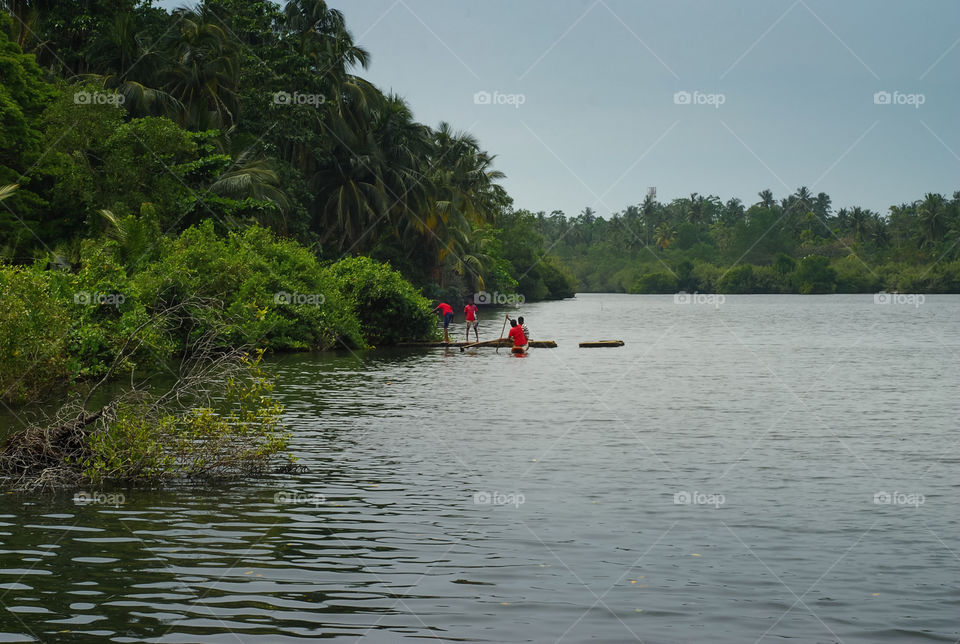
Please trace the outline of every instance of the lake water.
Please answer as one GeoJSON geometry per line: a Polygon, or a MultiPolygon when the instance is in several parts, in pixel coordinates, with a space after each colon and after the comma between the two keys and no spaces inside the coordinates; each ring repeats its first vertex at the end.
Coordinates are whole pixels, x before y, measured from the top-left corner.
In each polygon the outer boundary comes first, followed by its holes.
{"type": "MultiPolygon", "coordinates": [[[[504,350],[387,350],[358,354],[282,356],[271,361],[297,453],[310,472],[196,490],[91,492],[95,503],[8,493],[0,506],[0,642],[300,642],[329,638],[350,641],[625,642],[956,642],[960,636],[960,435],[957,431],[960,297],[938,296],[876,304],[873,296],[728,296],[722,301],[675,302],[672,296],[580,295],[575,300],[528,305],[523,310],[534,339],[555,339],[560,346],[514,357],[504,350]],[[579,349],[578,340],[624,339],[621,349],[579,349]]],[[[481,335],[497,337],[503,320],[487,312],[481,335]]]]}

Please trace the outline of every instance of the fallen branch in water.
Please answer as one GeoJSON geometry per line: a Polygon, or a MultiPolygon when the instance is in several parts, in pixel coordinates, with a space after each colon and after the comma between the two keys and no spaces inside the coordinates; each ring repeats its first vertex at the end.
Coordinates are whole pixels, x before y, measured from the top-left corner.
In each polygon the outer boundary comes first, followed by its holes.
{"type": "Polygon", "coordinates": [[[271,398],[272,384],[260,368],[261,351],[253,357],[241,349],[223,349],[222,339],[210,331],[191,339],[175,372],[172,368],[173,384],[157,394],[146,380],[136,383],[132,374],[129,387],[95,410],[88,409],[95,392],[105,384],[123,361],[140,349],[149,324],[181,326],[185,336],[190,339],[192,330],[187,308],[199,305],[195,300],[167,308],[130,333],[105,376],[82,398],[73,396],[52,415],[9,437],[0,447],[0,474],[10,485],[23,489],[70,487],[92,482],[159,482],[179,478],[222,478],[267,471],[288,442],[279,420],[283,409],[271,398]]]}

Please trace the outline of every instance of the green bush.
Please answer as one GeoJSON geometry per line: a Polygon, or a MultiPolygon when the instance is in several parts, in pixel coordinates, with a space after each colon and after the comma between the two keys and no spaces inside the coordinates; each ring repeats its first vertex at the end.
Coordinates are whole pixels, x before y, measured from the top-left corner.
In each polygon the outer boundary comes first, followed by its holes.
{"type": "MultiPolygon", "coordinates": [[[[115,239],[85,240],[78,248],[78,268],[74,272],[53,268],[0,268],[0,400],[25,403],[53,383],[102,377],[111,370],[115,378],[136,371],[143,373],[159,371],[166,362],[204,336],[220,347],[252,346],[274,351],[361,347],[434,337],[437,328],[430,302],[390,266],[364,257],[348,258],[323,267],[312,252],[293,241],[278,240],[271,231],[257,227],[218,236],[211,221],[188,229],[174,239],[148,235],[156,227],[142,215],[107,218],[115,239]]],[[[131,419],[130,432],[139,431],[131,419]]]]}
{"type": "Polygon", "coordinates": [[[721,273],[720,269],[711,264],[703,262],[696,262],[690,276],[696,283],[696,291],[704,293],[718,293],[718,283],[721,273]]]}
{"type": "Polygon", "coordinates": [[[309,250],[294,242],[278,240],[267,229],[252,227],[241,233],[231,233],[225,237],[217,235],[210,220],[188,229],[175,240],[162,240],[160,259],[134,278],[134,282],[145,304],[151,308],[162,308],[164,303],[177,302],[196,297],[223,301],[223,315],[198,320],[194,334],[215,330],[232,346],[250,344],[273,350],[330,349],[345,344],[356,348],[364,345],[358,320],[337,284],[309,250]]]}
{"type": "Polygon", "coordinates": [[[876,270],[864,263],[859,257],[852,255],[835,261],[831,266],[836,272],[836,293],[875,293],[883,289],[884,281],[876,270]]]}
{"type": "Polygon", "coordinates": [[[71,328],[71,316],[64,302],[52,294],[49,274],[37,269],[0,266],[0,379],[0,400],[21,404],[34,398],[51,383],[67,378],[69,371],[66,347],[71,328]]]}
{"type": "Polygon", "coordinates": [[[757,281],[754,274],[754,266],[747,264],[733,267],[721,273],[717,284],[719,292],[733,294],[746,294],[756,292],[756,285],[757,281]]]}
{"type": "Polygon", "coordinates": [[[372,345],[389,345],[406,340],[426,340],[436,336],[436,318],[432,312],[431,302],[418,291],[387,263],[380,263],[366,257],[352,257],[343,259],[328,267],[327,272],[337,286],[354,306],[354,312],[359,319],[363,337],[372,345]]]}
{"type": "Polygon", "coordinates": [[[667,294],[676,293],[678,288],[676,278],[672,273],[665,272],[650,273],[644,274],[635,281],[631,289],[631,293],[650,294],[667,294]]]}
{"type": "Polygon", "coordinates": [[[800,294],[822,293],[835,293],[837,286],[837,272],[831,267],[829,258],[819,255],[811,255],[802,259],[798,264],[793,276],[794,284],[800,294]]]}
{"type": "Polygon", "coordinates": [[[539,265],[541,278],[547,290],[546,299],[562,299],[574,297],[576,290],[576,280],[572,274],[555,256],[547,255],[542,258],[539,265]]]}

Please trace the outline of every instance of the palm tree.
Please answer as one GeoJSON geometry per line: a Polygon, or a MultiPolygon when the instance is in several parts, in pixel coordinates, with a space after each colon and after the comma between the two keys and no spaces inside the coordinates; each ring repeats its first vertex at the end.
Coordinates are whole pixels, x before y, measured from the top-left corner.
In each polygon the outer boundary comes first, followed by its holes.
{"type": "Polygon", "coordinates": [[[667,222],[661,222],[656,228],[654,232],[654,242],[663,250],[667,248],[674,240],[675,236],[675,232],[667,222]]]}
{"type": "Polygon", "coordinates": [[[349,67],[356,65],[366,68],[370,57],[368,52],[354,43],[352,36],[346,27],[346,22],[341,11],[330,8],[324,0],[289,0],[284,7],[285,27],[290,30],[298,45],[299,52],[310,59],[314,69],[322,74],[331,73],[337,77],[344,78],[349,67]]]}
{"type": "Polygon", "coordinates": [[[860,241],[868,223],[871,217],[871,213],[858,206],[850,210],[849,217],[850,229],[854,236],[854,241],[860,241]]]}
{"type": "Polygon", "coordinates": [[[927,193],[917,208],[921,230],[921,247],[930,247],[942,239],[946,230],[947,208],[947,203],[942,194],[927,193]]]}
{"type": "Polygon", "coordinates": [[[871,216],[867,223],[868,234],[871,241],[876,247],[881,248],[885,247],[889,242],[889,232],[887,222],[882,216],[876,213],[871,213],[871,216]]]}
{"type": "Polygon", "coordinates": [[[280,180],[270,160],[253,158],[249,151],[240,154],[226,171],[220,174],[208,188],[210,192],[221,196],[239,200],[249,198],[261,201],[267,201],[275,204],[283,211],[290,206],[286,195],[280,186],[280,180]]]}
{"type": "Polygon", "coordinates": [[[705,199],[696,192],[691,194],[689,200],[685,203],[687,219],[690,223],[696,224],[703,223],[705,219],[705,199]]]}
{"type": "Polygon", "coordinates": [[[160,77],[164,90],[182,104],[184,108],[179,120],[182,125],[194,130],[217,129],[227,132],[235,125],[238,109],[237,90],[240,68],[240,45],[233,36],[226,31],[217,17],[202,10],[198,12],[187,9],[178,9],[172,13],[177,22],[176,27],[168,31],[160,46],[166,57],[160,77]]]}
{"type": "Polygon", "coordinates": [[[722,212],[722,221],[727,225],[732,225],[744,218],[745,210],[743,203],[739,198],[731,198],[724,204],[722,212]]]}
{"type": "Polygon", "coordinates": [[[766,189],[757,194],[760,198],[760,202],[758,204],[765,208],[773,208],[776,203],[774,196],[771,190],[766,189]]]}
{"type": "Polygon", "coordinates": [[[922,201],[918,205],[917,210],[925,245],[933,244],[941,239],[945,229],[947,210],[947,204],[945,199],[941,194],[927,193],[922,201]]]}
{"type": "Polygon", "coordinates": [[[836,223],[836,230],[838,235],[844,235],[849,232],[850,220],[850,211],[846,208],[842,208],[838,210],[834,219],[836,223]]]}
{"type": "Polygon", "coordinates": [[[791,206],[800,214],[805,214],[812,210],[815,201],[807,186],[800,186],[797,190],[791,197],[791,206]]]}
{"type": "Polygon", "coordinates": [[[827,194],[821,191],[814,200],[812,211],[825,223],[830,214],[832,202],[831,197],[827,194]]]}

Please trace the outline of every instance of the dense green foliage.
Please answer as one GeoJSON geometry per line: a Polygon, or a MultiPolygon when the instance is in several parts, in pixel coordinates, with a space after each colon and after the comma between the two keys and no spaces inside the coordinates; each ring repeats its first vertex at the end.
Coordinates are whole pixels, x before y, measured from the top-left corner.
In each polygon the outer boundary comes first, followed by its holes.
{"type": "Polygon", "coordinates": [[[71,319],[65,303],[53,295],[48,274],[27,269],[7,268],[0,270],[0,327],[0,391],[4,392],[0,400],[20,402],[30,398],[35,392],[50,382],[64,378],[68,373],[67,357],[64,349],[71,323],[71,319]]]}
{"type": "Polygon", "coordinates": [[[769,190],[761,191],[757,203],[747,208],[736,198],[723,203],[718,197],[694,195],[663,204],[651,197],[606,219],[598,217],[589,208],[573,219],[560,213],[520,213],[575,276],[583,291],[648,293],[701,292],[750,293],[867,293],[884,289],[908,292],[960,292],[960,191],[950,198],[928,193],[922,200],[891,207],[885,216],[859,207],[833,209],[830,197],[823,192],[815,196],[803,187],[778,202],[769,190]]]}
{"type": "Polygon", "coordinates": [[[116,223],[123,231],[119,239],[87,240],[80,246],[78,266],[73,270],[50,268],[41,263],[26,267],[0,267],[0,365],[0,400],[24,402],[56,382],[103,376],[132,334],[138,336],[138,348],[125,355],[117,373],[156,370],[203,334],[216,337],[216,346],[254,346],[269,350],[361,348],[368,344],[432,338],[436,328],[430,305],[398,272],[367,258],[349,258],[323,266],[313,254],[295,242],[276,239],[272,232],[256,226],[220,237],[209,220],[172,239],[161,238],[144,262],[142,251],[149,239],[135,231],[140,220],[131,217],[116,223]],[[174,321],[150,323],[154,316],[178,304],[184,310],[174,321]]]}
{"type": "Polygon", "coordinates": [[[386,263],[379,263],[367,257],[353,257],[341,260],[330,267],[329,273],[350,302],[355,302],[354,312],[360,323],[362,336],[373,344],[394,344],[408,338],[429,337],[436,329],[436,317],[430,312],[431,304],[386,263]]]}
{"type": "Polygon", "coordinates": [[[156,375],[180,357],[179,366],[214,363],[237,347],[276,351],[365,347],[437,336],[430,296],[460,299],[490,286],[532,299],[573,295],[573,280],[546,251],[543,238],[519,227],[491,157],[474,138],[441,122],[435,129],[416,122],[402,98],[384,93],[351,71],[368,64],[369,54],[355,45],[340,13],[321,0],[288,0],[283,6],[262,0],[208,0],[168,13],[146,0],[91,0],[80,3],[0,0],[0,404],[28,402],[55,385],[96,378],[95,390],[108,379],[129,375],[130,389],[93,413],[71,395],[54,420],[13,435],[0,452],[0,472],[30,485],[231,475],[262,468],[286,445],[268,383],[254,362],[244,383],[228,379],[219,405],[180,403],[203,395],[209,383],[178,371],[178,395],[155,398],[134,377],[156,375]]]}
{"type": "Polygon", "coordinates": [[[341,14],[321,0],[291,0],[281,6],[267,1],[205,0],[192,9],[162,10],[143,0],[93,0],[79,4],[29,0],[0,3],[0,295],[0,400],[26,401],[53,383],[160,368],[199,337],[215,331],[218,344],[278,350],[357,348],[434,337],[437,326],[427,296],[460,299],[489,286],[532,299],[573,295],[572,280],[544,250],[543,239],[515,227],[510,199],[498,182],[502,177],[475,139],[442,123],[435,129],[416,122],[401,98],[384,93],[352,71],[367,66],[370,55],[355,44],[341,14]],[[175,324],[158,315],[172,307],[181,307],[175,324]],[[137,336],[137,351],[123,351],[132,334],[137,336]]]}
{"type": "MultiPolygon", "coordinates": [[[[78,239],[102,234],[105,224],[98,211],[105,209],[117,217],[139,217],[147,203],[161,234],[172,235],[210,219],[221,233],[256,224],[303,243],[325,258],[361,254],[387,261],[432,296],[461,297],[492,285],[511,289],[532,265],[514,253],[518,244],[496,244],[502,217],[511,213],[511,200],[497,181],[503,177],[474,138],[442,122],[436,129],[416,122],[403,100],[380,90],[351,71],[368,65],[369,54],[354,43],[342,15],[321,0],[289,0],[283,6],[262,0],[206,0],[193,8],[166,12],[136,0],[92,0],[75,7],[36,1],[2,3],[15,18],[0,25],[0,62],[14,80],[0,97],[0,114],[9,123],[0,134],[0,185],[18,183],[22,188],[6,202],[0,225],[0,257],[23,263],[49,254],[75,264],[78,239]]],[[[533,279],[527,299],[568,296],[574,287],[565,273],[547,270],[549,279],[533,279]]]]}

